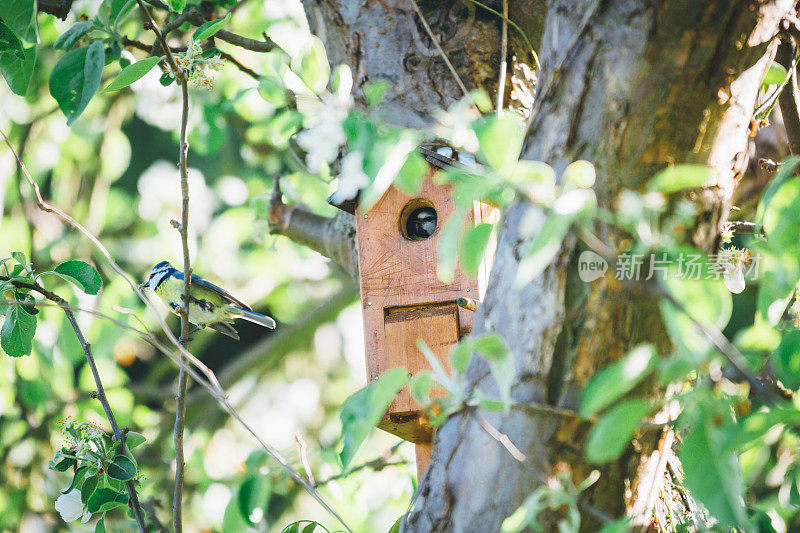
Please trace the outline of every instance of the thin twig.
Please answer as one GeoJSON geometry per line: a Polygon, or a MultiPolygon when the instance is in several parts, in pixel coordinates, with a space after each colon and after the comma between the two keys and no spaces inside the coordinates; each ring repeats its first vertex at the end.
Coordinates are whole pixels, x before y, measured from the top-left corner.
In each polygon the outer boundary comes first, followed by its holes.
{"type": "Polygon", "coordinates": [[[416,1],[417,0],[410,0],[412,5],[434,45],[437,49],[464,95],[469,97],[469,92],[465,86],[457,72],[442,48],[423,15],[416,1]]]}
{"type": "Polygon", "coordinates": [[[796,51],[794,40],[790,38],[782,40],[778,48],[775,60],[785,68],[789,75],[789,79],[778,96],[778,100],[786,131],[789,149],[791,154],[800,154],[800,114],[798,110],[798,93],[796,69],[796,51]]]}
{"type": "Polygon", "coordinates": [[[481,426],[488,434],[506,448],[513,458],[520,462],[525,462],[526,458],[525,454],[518,449],[508,437],[506,434],[502,433],[498,430],[480,413],[475,414],[481,426]]]}
{"type": "Polygon", "coordinates": [[[507,68],[507,48],[508,32],[507,28],[508,24],[508,4],[507,0],[503,0],[503,7],[502,26],[501,37],[500,66],[498,78],[498,84],[496,108],[497,117],[500,117],[502,113],[504,100],[505,87],[507,68]]]}
{"type": "Polygon", "coordinates": [[[295,439],[297,443],[298,443],[301,461],[308,480],[312,485],[316,487],[317,485],[314,478],[312,469],[311,469],[307,454],[307,447],[306,443],[301,434],[298,431],[295,435],[295,439]]]}
{"type": "Polygon", "coordinates": [[[528,46],[532,56],[536,68],[540,71],[541,67],[538,55],[527,35],[518,25],[508,18],[507,5],[507,0],[504,0],[504,12],[501,13],[478,1],[474,0],[468,0],[472,3],[500,17],[504,22],[509,24],[518,31],[528,46]]]}
{"type": "MultiPolygon", "coordinates": [[[[181,222],[177,227],[181,240],[183,256],[183,270],[184,278],[182,304],[178,309],[181,325],[180,343],[185,346],[189,341],[189,319],[190,291],[192,274],[188,244],[189,204],[188,171],[187,161],[188,153],[188,140],[187,136],[189,107],[188,80],[185,71],[178,66],[164,36],[149,11],[144,5],[142,0],[136,0],[140,8],[146,15],[149,25],[164,49],[167,61],[171,68],[181,89],[182,103],[179,155],[180,185],[182,197],[181,222]]],[[[173,499],[173,528],[176,533],[182,533],[182,508],[185,467],[184,448],[184,438],[186,403],[189,376],[182,364],[179,370],[176,398],[176,414],[174,428],[174,441],[176,465],[173,499]]]]}
{"type": "MultiPolygon", "coordinates": [[[[74,315],[67,301],[36,283],[27,283],[0,275],[0,280],[9,281],[15,287],[28,289],[36,292],[61,307],[65,314],[83,350],[94,380],[96,388],[96,397],[101,404],[111,427],[115,439],[118,443],[118,453],[124,453],[124,433],[118,424],[109,403],[89,344],[86,340],[74,315]]],[[[140,531],[143,533],[147,531],[143,513],[139,502],[134,481],[130,480],[125,482],[126,489],[129,497],[129,504],[140,531]]]]}
{"type": "Polygon", "coordinates": [[[408,464],[407,460],[390,461],[390,458],[396,453],[399,448],[405,441],[399,441],[383,454],[377,458],[366,462],[351,468],[344,472],[337,474],[315,483],[314,486],[317,487],[324,485],[330,482],[345,478],[357,472],[365,469],[369,469],[373,471],[378,472],[388,467],[408,464]]]}

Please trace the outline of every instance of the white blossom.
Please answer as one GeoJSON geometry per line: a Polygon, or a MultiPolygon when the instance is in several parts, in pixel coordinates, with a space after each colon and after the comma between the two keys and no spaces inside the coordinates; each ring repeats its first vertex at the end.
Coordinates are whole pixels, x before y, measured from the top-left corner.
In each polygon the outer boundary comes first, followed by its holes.
{"type": "Polygon", "coordinates": [[[84,505],[81,500],[81,493],[76,489],[69,490],[69,492],[58,497],[55,502],[55,508],[59,513],[62,519],[66,522],[73,522],[79,519],[83,525],[93,516],[88,511],[84,511],[84,505]]]}
{"type": "Polygon", "coordinates": [[[342,169],[339,176],[338,187],[330,199],[334,203],[339,203],[354,198],[359,191],[369,185],[370,181],[368,176],[363,169],[363,155],[359,152],[350,152],[342,160],[342,169]]]}
{"type": "Polygon", "coordinates": [[[340,147],[346,142],[346,136],[341,123],[347,116],[347,107],[341,105],[339,101],[326,95],[315,107],[306,114],[305,123],[306,129],[297,135],[297,143],[306,153],[306,164],[310,172],[315,173],[320,171],[324,163],[330,163],[336,159],[340,147]]]}

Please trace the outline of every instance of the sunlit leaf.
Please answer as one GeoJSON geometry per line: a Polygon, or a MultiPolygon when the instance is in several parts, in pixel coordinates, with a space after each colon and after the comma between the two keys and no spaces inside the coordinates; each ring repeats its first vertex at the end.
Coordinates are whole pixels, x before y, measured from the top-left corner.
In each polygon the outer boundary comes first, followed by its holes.
{"type": "Polygon", "coordinates": [[[0,3],[0,18],[16,35],[21,40],[31,44],[38,43],[37,8],[36,0],[3,0],[0,3]]]}
{"type": "Polygon", "coordinates": [[[302,54],[292,60],[291,67],[292,71],[296,73],[308,88],[318,94],[322,92],[327,86],[330,76],[330,67],[327,57],[324,43],[317,36],[312,36],[307,47],[302,54]]]}
{"type": "Polygon", "coordinates": [[[117,76],[102,92],[116,91],[128,86],[146,75],[161,59],[161,57],[149,57],[131,64],[124,68],[117,76]]]}
{"type": "Polygon", "coordinates": [[[237,497],[237,503],[241,514],[244,519],[254,527],[261,520],[254,520],[256,509],[266,510],[272,493],[272,486],[269,477],[262,475],[255,475],[245,480],[240,487],[237,497]]]}
{"type": "Polygon", "coordinates": [[[428,172],[428,165],[425,159],[419,151],[415,150],[410,152],[395,179],[394,183],[397,188],[410,195],[416,194],[419,190],[428,172]]]}
{"type": "Polygon", "coordinates": [[[487,334],[474,339],[473,350],[483,356],[489,363],[490,369],[500,392],[500,396],[505,405],[505,412],[507,413],[510,407],[511,395],[511,391],[516,376],[514,360],[503,338],[496,334],[487,334]]]}
{"type": "Polygon", "coordinates": [[[380,80],[371,81],[365,84],[362,91],[367,102],[371,107],[379,105],[388,91],[392,87],[392,83],[387,80],[379,79],[380,80]]]}
{"type": "Polygon", "coordinates": [[[125,444],[128,450],[132,450],[145,442],[146,442],[146,438],[141,434],[133,431],[129,431],[125,437],[125,444]]]}
{"type": "Polygon", "coordinates": [[[472,125],[480,145],[479,158],[488,165],[497,170],[517,161],[522,145],[524,134],[524,123],[518,115],[510,113],[501,116],[489,115],[482,117],[472,125]]]}
{"type": "Polygon", "coordinates": [[[53,45],[55,49],[68,51],[83,37],[94,28],[94,24],[89,21],[79,21],[74,24],[57,38],[53,45]]]}
{"type": "Polygon", "coordinates": [[[764,79],[762,83],[763,86],[772,85],[778,85],[783,83],[787,76],[787,69],[780,64],[773,61],[766,73],[764,79]]]}
{"type": "Polygon", "coordinates": [[[62,263],[55,267],[54,272],[62,278],[74,284],[84,292],[93,295],[98,293],[103,285],[102,279],[96,269],[91,265],[82,261],[76,260],[71,260],[62,263]]]}
{"type": "Polygon", "coordinates": [[[89,498],[87,502],[87,508],[90,513],[100,513],[108,511],[117,507],[121,507],[127,505],[128,501],[128,495],[124,493],[116,491],[110,488],[97,488],[89,498]]]}
{"type": "Polygon", "coordinates": [[[585,456],[590,462],[599,464],[611,461],[620,456],[627,446],[642,421],[652,411],[649,403],[642,399],[630,399],[619,403],[601,416],[593,426],[587,438],[585,449],[585,456]]]}
{"type": "Polygon", "coordinates": [[[104,45],[100,40],[87,47],[83,47],[70,51],[58,61],[51,72],[49,80],[50,93],[57,102],[62,112],[68,118],[67,123],[71,124],[86,108],[100,85],[105,59],[104,45]]]}
{"type": "Polygon", "coordinates": [[[471,276],[476,277],[484,257],[484,252],[492,233],[494,226],[491,224],[481,223],[468,231],[464,238],[461,249],[461,265],[465,273],[471,276]]]}
{"type": "Polygon", "coordinates": [[[196,41],[199,41],[207,39],[211,37],[221,30],[226,23],[230,20],[231,15],[229,12],[224,18],[207,22],[198,28],[194,33],[192,38],[196,41]]]}
{"type": "Polygon", "coordinates": [[[569,187],[588,188],[594,185],[596,177],[596,172],[594,166],[589,161],[579,160],[569,164],[564,171],[562,178],[562,182],[563,186],[569,187]]]}
{"type": "Polygon", "coordinates": [[[380,420],[394,397],[407,383],[409,378],[407,370],[403,368],[395,368],[388,371],[348,398],[342,407],[340,417],[342,424],[342,437],[344,444],[343,448],[339,456],[344,470],[347,468],[361,446],[380,420]]]}
{"type": "Polygon", "coordinates": [[[702,165],[682,164],[670,166],[656,174],[650,181],[648,185],[648,190],[662,192],[667,194],[676,192],[681,190],[709,186],[716,183],[716,175],[714,170],[710,167],[702,165]]]}
{"type": "Polygon", "coordinates": [[[787,180],[794,176],[796,167],[800,164],[800,156],[792,155],[782,161],[776,173],[770,180],[767,186],[762,193],[758,203],[754,219],[755,227],[755,233],[760,233],[762,230],[762,226],[767,207],[775,194],[787,180]]]}
{"type": "Polygon", "coordinates": [[[34,70],[37,55],[35,46],[26,49],[10,28],[0,21],[0,72],[14,94],[22,96],[26,94],[34,70]]]}
{"type": "Polygon", "coordinates": [[[32,348],[32,342],[35,334],[37,322],[37,318],[28,312],[20,305],[15,304],[8,307],[2,327],[0,330],[0,345],[7,355],[14,357],[19,357],[31,354],[32,348]]]}
{"type": "Polygon", "coordinates": [[[733,452],[724,452],[721,448],[720,438],[714,432],[713,415],[702,418],[689,434],[684,434],[683,442],[679,449],[679,455],[685,474],[685,484],[692,494],[696,498],[723,524],[749,530],[744,505],[742,476],[737,458],[733,452]]]}
{"type": "Polygon", "coordinates": [[[134,478],[137,474],[137,470],[135,465],[131,459],[125,455],[119,454],[114,459],[108,466],[107,473],[110,478],[122,481],[127,481],[134,478]]]}
{"type": "Polygon", "coordinates": [[[793,330],[784,334],[780,344],[774,354],[773,358],[773,362],[777,376],[782,382],[786,386],[792,389],[800,388],[800,330],[793,330]]]}
{"type": "Polygon", "coordinates": [[[619,360],[598,371],[586,385],[582,391],[579,410],[580,416],[589,417],[610,405],[632,389],[654,369],[657,361],[657,352],[654,346],[647,344],[641,344],[630,350],[619,360]]]}

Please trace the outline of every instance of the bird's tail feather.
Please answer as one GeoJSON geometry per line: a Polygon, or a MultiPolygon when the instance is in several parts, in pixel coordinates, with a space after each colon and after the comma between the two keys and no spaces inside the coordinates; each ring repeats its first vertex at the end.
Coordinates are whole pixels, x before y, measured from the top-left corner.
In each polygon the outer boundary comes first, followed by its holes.
{"type": "Polygon", "coordinates": [[[271,317],[249,310],[241,308],[237,306],[232,306],[234,314],[246,320],[263,326],[272,329],[276,328],[276,322],[271,317]]]}

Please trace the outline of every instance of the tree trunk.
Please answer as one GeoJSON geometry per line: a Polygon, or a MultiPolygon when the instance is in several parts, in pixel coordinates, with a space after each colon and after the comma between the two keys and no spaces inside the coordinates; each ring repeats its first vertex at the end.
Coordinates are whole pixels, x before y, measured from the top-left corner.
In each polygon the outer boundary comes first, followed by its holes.
{"type": "MultiPolygon", "coordinates": [[[[707,163],[718,172],[718,183],[693,197],[702,213],[685,237],[699,247],[711,251],[735,185],[745,168],[747,136],[758,87],[775,48],[764,46],[776,33],[780,20],[794,9],[794,1],[697,0],[533,0],[513,3],[511,14],[538,49],[543,66],[523,157],[548,162],[559,172],[571,161],[584,158],[595,165],[598,177],[595,189],[601,206],[609,208],[622,188],[641,190],[653,174],[671,163],[707,163]]],[[[673,436],[643,433],[619,460],[603,467],[587,464],[582,449],[588,426],[571,419],[514,408],[508,416],[486,414],[486,419],[527,456],[520,463],[485,429],[472,411],[451,417],[438,431],[431,462],[405,531],[498,531],[504,519],[557,471],[571,472],[575,484],[597,469],[600,479],[581,496],[582,528],[596,531],[604,517],[634,516],[637,525],[649,526],[659,490],[670,491],[662,482],[673,436]]],[[[584,285],[575,275],[576,239],[568,237],[561,255],[542,275],[520,289],[513,281],[529,240],[522,237],[519,225],[532,207],[520,202],[505,213],[489,287],[475,320],[474,333],[496,332],[506,340],[515,358],[517,375],[512,397],[519,403],[534,401],[575,409],[581,388],[597,370],[640,342],[653,342],[665,357],[670,349],[654,297],[633,294],[606,280],[584,285]]],[[[330,59],[353,67],[357,87],[370,80],[389,79],[394,85],[388,99],[387,118],[408,126],[427,123],[427,113],[463,96],[440,57],[435,53],[408,0],[341,2],[303,0],[312,29],[326,41],[330,59]]],[[[490,14],[448,2],[420,2],[421,9],[468,88],[482,87],[492,93],[497,84],[500,20],[490,14]]],[[[474,385],[493,393],[494,385],[482,363],[474,358],[469,373],[474,385]]],[[[610,229],[597,227],[598,235],[613,249],[618,240],[610,229]]],[[[539,517],[545,531],[555,530],[558,513],[539,517]]],[[[526,58],[524,47],[512,38],[510,55],[526,58]]],[[[500,2],[489,3],[501,11],[500,2]]]]}

